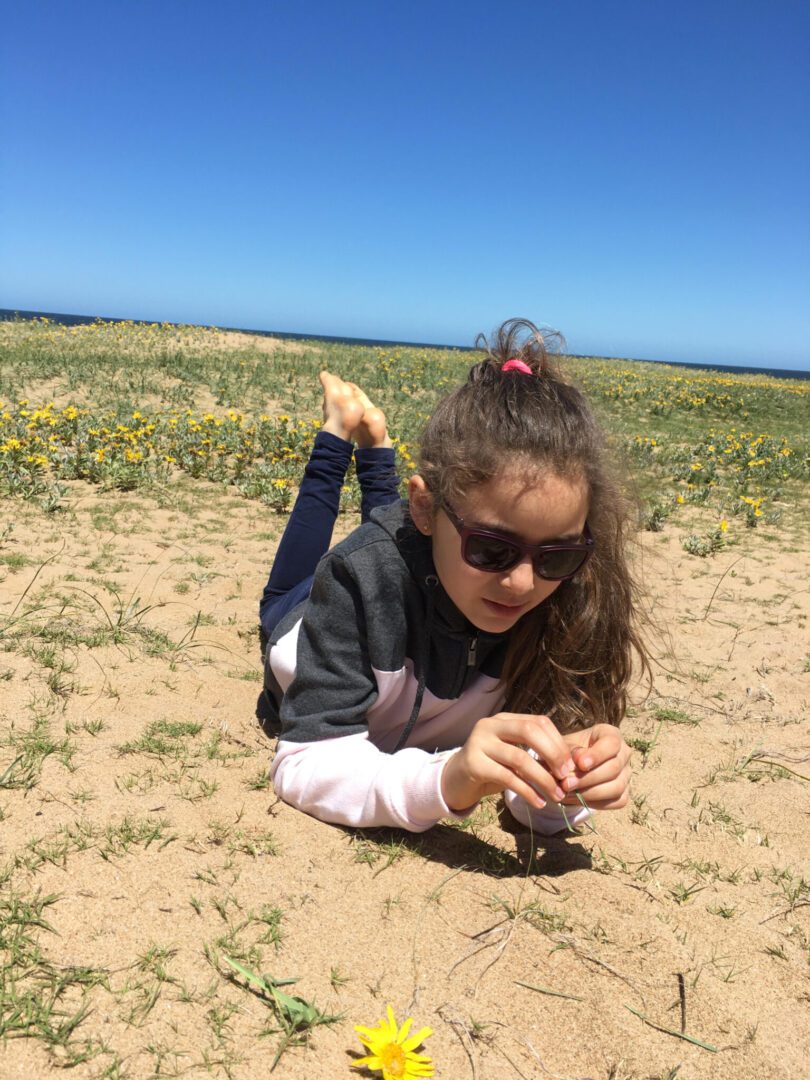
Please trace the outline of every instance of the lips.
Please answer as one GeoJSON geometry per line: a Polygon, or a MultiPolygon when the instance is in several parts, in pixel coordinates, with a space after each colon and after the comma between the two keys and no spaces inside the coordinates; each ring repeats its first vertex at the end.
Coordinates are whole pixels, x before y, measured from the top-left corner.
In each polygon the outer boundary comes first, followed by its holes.
{"type": "Polygon", "coordinates": [[[523,611],[528,606],[524,603],[515,605],[509,605],[496,602],[488,599],[483,599],[488,608],[497,614],[511,617],[523,611]]]}

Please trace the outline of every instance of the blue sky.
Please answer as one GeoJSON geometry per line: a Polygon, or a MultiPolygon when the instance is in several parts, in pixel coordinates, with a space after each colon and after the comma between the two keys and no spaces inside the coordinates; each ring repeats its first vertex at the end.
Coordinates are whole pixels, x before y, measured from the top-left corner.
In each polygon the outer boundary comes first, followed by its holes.
{"type": "Polygon", "coordinates": [[[38,0],[6,7],[0,51],[0,306],[329,334],[466,344],[507,317],[522,315],[562,329],[572,352],[810,369],[810,150],[808,142],[810,7],[800,0],[664,2],[413,0],[409,3],[167,0],[38,0]]]}

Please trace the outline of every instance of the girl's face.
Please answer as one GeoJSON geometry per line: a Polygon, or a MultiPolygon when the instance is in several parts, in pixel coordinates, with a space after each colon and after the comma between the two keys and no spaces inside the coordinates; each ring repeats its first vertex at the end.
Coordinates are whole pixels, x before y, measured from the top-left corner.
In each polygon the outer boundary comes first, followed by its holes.
{"type": "MultiPolygon", "coordinates": [[[[430,496],[421,477],[415,476],[410,481],[411,515],[421,531],[432,534],[434,564],[441,584],[458,609],[480,630],[491,633],[507,632],[522,617],[549,597],[562,583],[546,580],[536,575],[528,555],[508,571],[495,573],[478,570],[466,563],[461,556],[461,537],[443,509],[433,512],[430,496]]],[[[588,511],[587,487],[583,481],[573,481],[549,472],[538,477],[509,470],[492,480],[475,488],[452,509],[469,526],[508,533],[530,545],[560,541],[576,541],[581,538],[588,511]]]]}

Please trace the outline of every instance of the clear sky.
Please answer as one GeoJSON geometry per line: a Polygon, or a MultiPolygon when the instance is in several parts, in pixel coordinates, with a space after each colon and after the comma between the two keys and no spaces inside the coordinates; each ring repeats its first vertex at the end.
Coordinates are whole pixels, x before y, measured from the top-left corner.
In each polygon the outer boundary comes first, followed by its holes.
{"type": "Polygon", "coordinates": [[[465,345],[509,316],[525,316],[563,330],[571,352],[810,369],[810,63],[810,7],[805,0],[615,0],[300,0],[35,0],[6,6],[0,24],[0,307],[55,311],[465,345]]]}

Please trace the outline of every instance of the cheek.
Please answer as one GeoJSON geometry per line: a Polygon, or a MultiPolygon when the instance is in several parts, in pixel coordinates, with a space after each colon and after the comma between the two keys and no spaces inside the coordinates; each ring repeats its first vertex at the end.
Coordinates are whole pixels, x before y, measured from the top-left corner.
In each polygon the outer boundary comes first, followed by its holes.
{"type": "Polygon", "coordinates": [[[482,575],[463,562],[458,553],[448,552],[441,552],[438,558],[434,557],[434,562],[443,585],[448,593],[455,594],[453,598],[457,600],[459,596],[475,594],[479,588],[482,575]]]}
{"type": "Polygon", "coordinates": [[[432,551],[434,564],[440,575],[449,575],[466,565],[461,558],[460,543],[455,535],[449,537],[442,531],[435,531],[432,537],[432,551]]]}
{"type": "Polygon", "coordinates": [[[455,537],[434,537],[433,550],[433,558],[437,573],[445,590],[457,606],[465,600],[477,595],[487,586],[487,576],[465,563],[461,556],[460,545],[455,537]]]}

